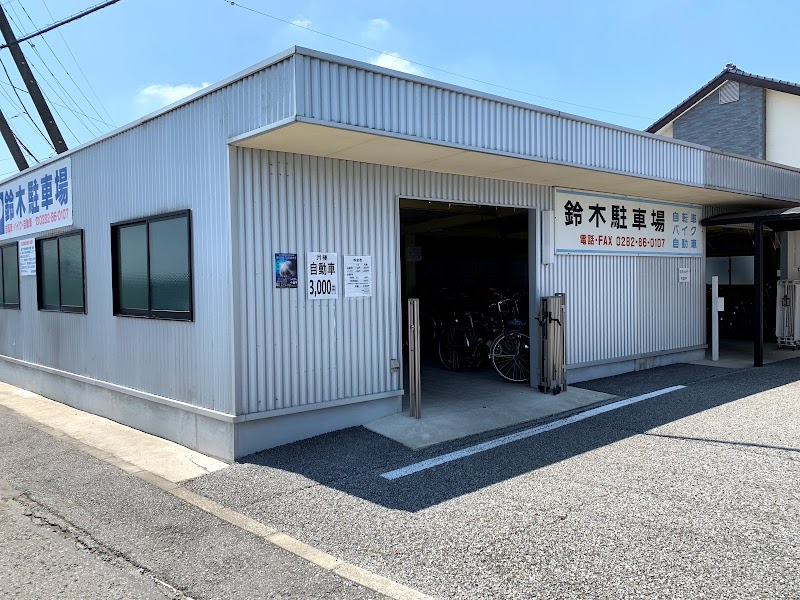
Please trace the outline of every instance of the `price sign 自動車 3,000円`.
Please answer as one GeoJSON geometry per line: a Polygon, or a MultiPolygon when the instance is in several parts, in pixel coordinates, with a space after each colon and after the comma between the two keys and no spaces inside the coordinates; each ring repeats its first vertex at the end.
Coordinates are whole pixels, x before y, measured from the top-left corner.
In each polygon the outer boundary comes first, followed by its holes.
{"type": "Polygon", "coordinates": [[[337,257],[337,253],[325,252],[307,252],[307,281],[308,299],[313,300],[326,300],[338,298],[338,284],[339,268],[337,257]]]}

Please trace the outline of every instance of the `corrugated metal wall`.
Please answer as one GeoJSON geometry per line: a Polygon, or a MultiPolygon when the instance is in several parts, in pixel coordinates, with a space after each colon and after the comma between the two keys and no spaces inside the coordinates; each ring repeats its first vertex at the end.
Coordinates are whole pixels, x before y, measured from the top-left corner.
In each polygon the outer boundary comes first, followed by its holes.
{"type": "Polygon", "coordinates": [[[756,162],[744,158],[716,153],[708,153],[705,165],[705,184],[710,187],[730,190],[752,194],[761,194],[767,197],[781,199],[796,200],[800,195],[800,172],[793,170],[789,167],[785,167],[756,162]]]}
{"type": "Polygon", "coordinates": [[[567,294],[568,326],[567,356],[569,364],[579,364],[650,353],[685,348],[705,343],[704,310],[704,262],[703,258],[559,255],[552,265],[541,267],[541,296],[562,292],[567,294]],[[690,283],[678,283],[678,267],[689,267],[690,283]]]}
{"type": "Polygon", "coordinates": [[[511,103],[438,87],[312,56],[297,55],[298,65],[303,93],[299,98],[299,113],[303,116],[339,123],[364,127],[436,141],[601,169],[616,171],[677,182],[703,185],[705,150],[630,131],[624,131],[599,123],[581,121],[544,110],[535,110],[511,103]]]}
{"type": "MultiPolygon", "coordinates": [[[[570,365],[606,361],[610,359],[685,348],[705,344],[705,258],[679,257],[576,255],[556,255],[553,264],[539,266],[539,294],[544,296],[562,292],[567,294],[568,327],[567,360],[570,365]],[[679,267],[690,268],[690,283],[679,283],[679,267]]],[[[553,202],[548,202],[547,209],[553,209],[553,202]]]]}
{"type": "Polygon", "coordinates": [[[41,312],[37,310],[35,277],[21,277],[21,310],[0,310],[0,354],[225,412],[233,412],[233,336],[230,209],[228,138],[289,116],[294,110],[292,61],[288,60],[72,155],[74,229],[85,229],[86,315],[41,312]],[[112,311],[110,223],[186,208],[192,208],[195,323],[114,317],[112,311]]]}
{"type": "Polygon", "coordinates": [[[549,195],[548,187],[440,174],[352,162],[236,148],[240,205],[238,253],[242,258],[239,290],[241,322],[239,327],[242,359],[238,387],[242,396],[241,410],[251,413],[398,390],[402,387],[399,375],[390,373],[390,359],[403,359],[400,346],[399,257],[399,196],[505,206],[536,207],[549,195]],[[274,288],[272,263],[275,252],[298,253],[301,285],[305,279],[305,253],[311,251],[338,252],[340,264],[345,254],[367,254],[373,256],[374,297],[365,299],[345,299],[342,291],[336,301],[309,301],[303,286],[293,290],[274,288]]]}
{"type": "MultiPolygon", "coordinates": [[[[527,208],[552,208],[552,188],[304,156],[235,148],[239,201],[238,230],[239,297],[241,361],[238,377],[241,410],[250,413],[287,408],[401,389],[400,376],[390,374],[390,359],[403,357],[401,353],[400,276],[398,198],[404,197],[527,208]],[[338,252],[340,263],[344,254],[368,254],[373,256],[375,295],[370,299],[306,300],[305,252],[310,251],[338,252]],[[274,289],[273,255],[279,252],[298,253],[301,281],[298,290],[274,289]]],[[[682,258],[576,256],[557,256],[554,265],[539,267],[541,294],[569,293],[569,362],[573,364],[704,344],[703,259],[682,258]],[[678,284],[678,266],[691,268],[691,284],[678,284]]]]}

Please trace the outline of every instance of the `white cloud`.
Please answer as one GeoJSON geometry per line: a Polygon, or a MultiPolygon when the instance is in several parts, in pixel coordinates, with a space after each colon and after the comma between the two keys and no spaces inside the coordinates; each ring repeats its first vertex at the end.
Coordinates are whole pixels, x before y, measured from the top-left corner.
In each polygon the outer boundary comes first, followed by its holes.
{"type": "Polygon", "coordinates": [[[308,28],[312,25],[312,21],[308,19],[304,18],[293,19],[292,24],[304,28],[308,28]]]}
{"type": "Polygon", "coordinates": [[[399,53],[394,52],[390,53],[384,53],[370,59],[370,63],[374,65],[407,73],[420,76],[424,75],[423,70],[406,59],[402,58],[399,53]]]}
{"type": "Polygon", "coordinates": [[[369,21],[363,32],[364,37],[372,41],[378,41],[382,39],[389,30],[391,26],[388,20],[381,18],[376,18],[369,21]]]}
{"type": "Polygon", "coordinates": [[[149,85],[141,89],[136,96],[136,102],[154,109],[169,105],[198,91],[210,85],[206,81],[198,85],[192,84],[180,84],[176,85],[158,84],[149,85]]]}

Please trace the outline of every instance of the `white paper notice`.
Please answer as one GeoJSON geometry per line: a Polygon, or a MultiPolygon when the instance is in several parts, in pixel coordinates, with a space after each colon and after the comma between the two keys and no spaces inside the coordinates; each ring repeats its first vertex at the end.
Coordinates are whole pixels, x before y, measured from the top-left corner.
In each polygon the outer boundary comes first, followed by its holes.
{"type": "Polygon", "coordinates": [[[326,300],[338,298],[338,287],[337,283],[338,275],[338,268],[337,253],[323,252],[307,252],[307,259],[308,293],[308,299],[313,300],[326,300]]]}
{"type": "Polygon", "coordinates": [[[345,297],[372,297],[372,279],[371,256],[346,256],[344,257],[345,279],[345,297]]]}
{"type": "Polygon", "coordinates": [[[36,260],[35,239],[19,240],[18,261],[19,259],[19,270],[20,276],[27,276],[36,275],[36,260]]]}

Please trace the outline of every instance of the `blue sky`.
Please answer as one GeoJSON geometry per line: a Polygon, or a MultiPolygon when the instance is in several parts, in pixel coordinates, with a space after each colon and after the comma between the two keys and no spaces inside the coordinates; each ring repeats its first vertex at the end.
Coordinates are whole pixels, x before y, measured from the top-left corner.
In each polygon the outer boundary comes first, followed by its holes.
{"type": "MultiPolygon", "coordinates": [[[[268,2],[264,0],[243,0],[237,3],[372,49],[359,47],[263,16],[223,0],[123,0],[112,6],[63,27],[23,46],[48,98],[55,104],[56,115],[70,148],[131,121],[207,84],[224,78],[293,45],[300,45],[642,130],[722,70],[729,61],[747,71],[800,83],[800,64],[794,27],[800,17],[800,3],[761,1],[624,1],[433,2],[385,0],[268,2]]],[[[28,32],[75,13],[101,0],[2,0],[16,33],[28,32]]],[[[53,152],[23,112],[13,89],[0,71],[0,106],[17,134],[40,161],[53,152]]],[[[7,49],[0,52],[15,86],[24,89],[7,49]]],[[[0,151],[0,175],[15,171],[4,146],[0,151]]],[[[34,119],[39,120],[25,92],[17,91],[34,119]]]]}

